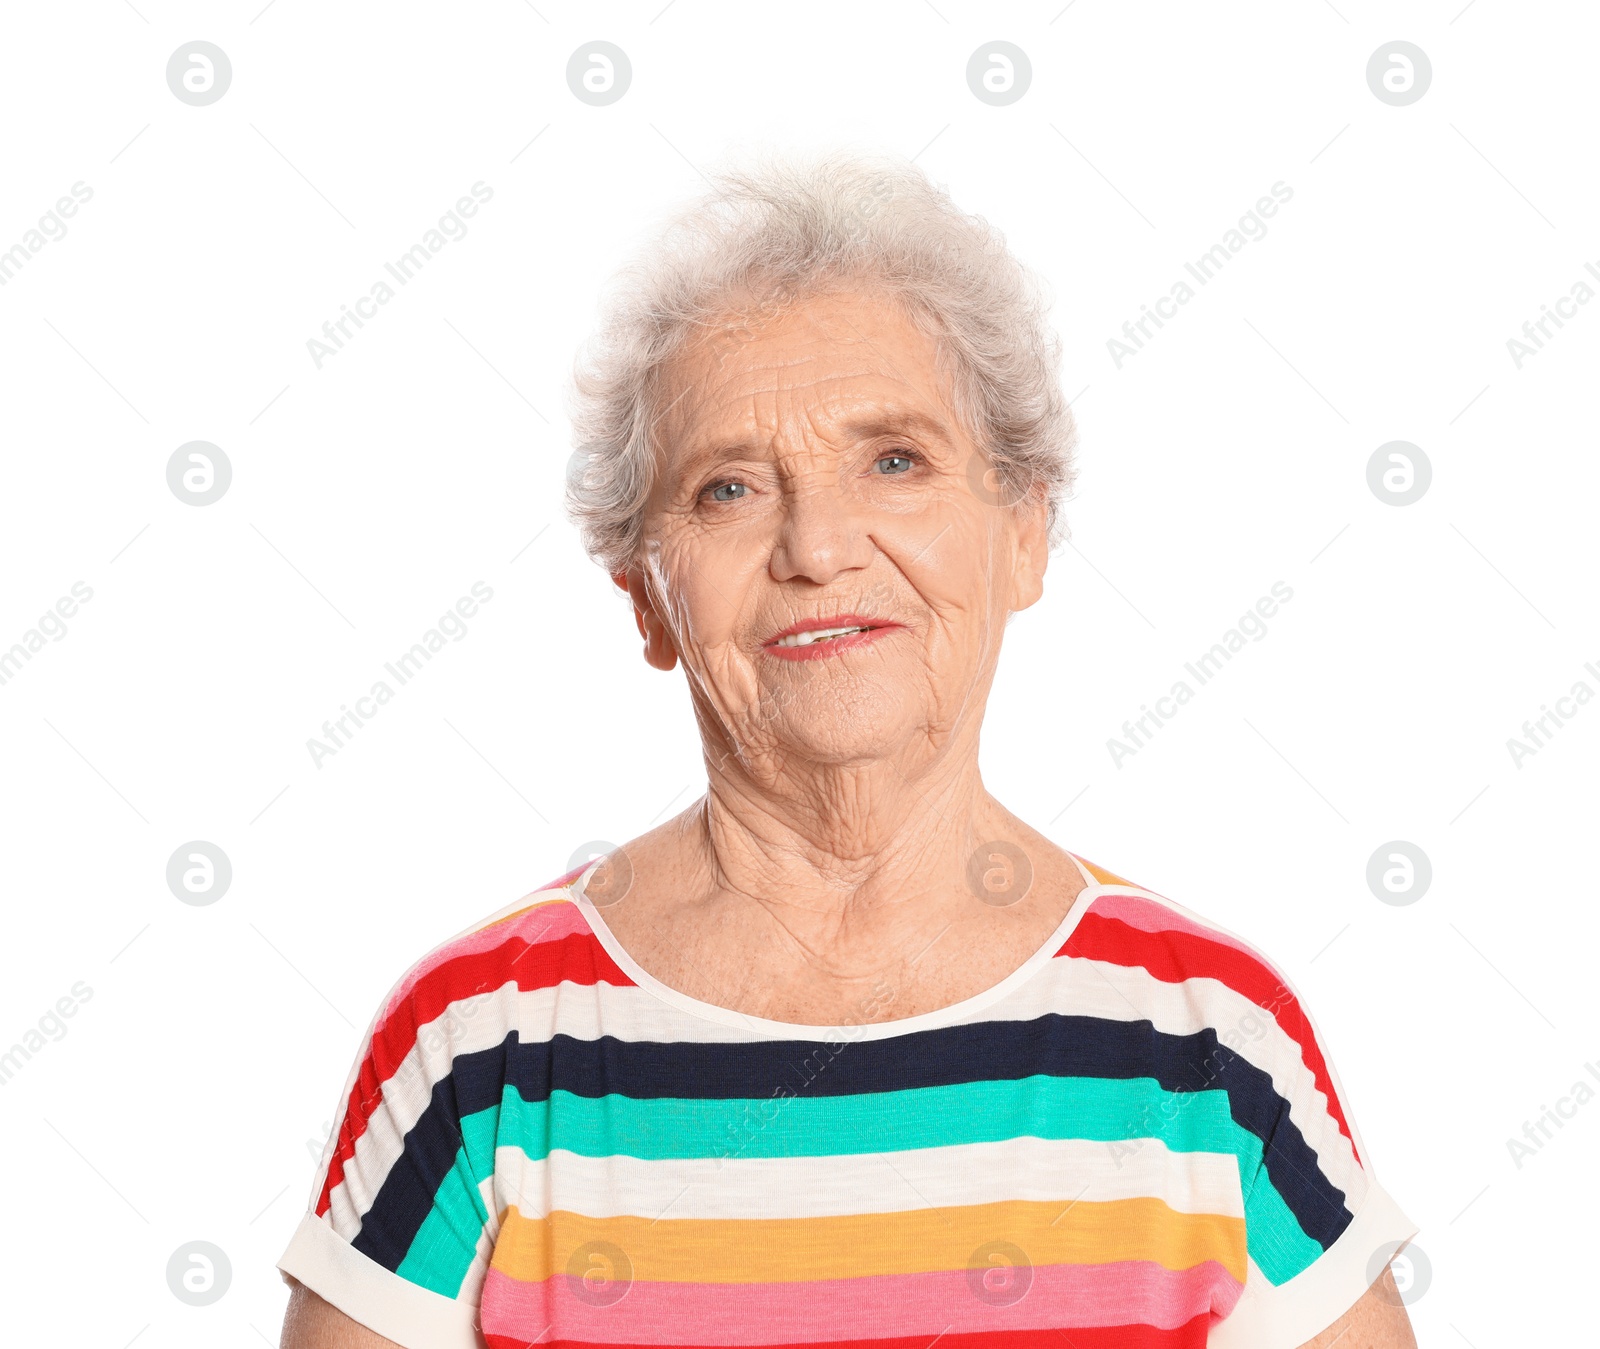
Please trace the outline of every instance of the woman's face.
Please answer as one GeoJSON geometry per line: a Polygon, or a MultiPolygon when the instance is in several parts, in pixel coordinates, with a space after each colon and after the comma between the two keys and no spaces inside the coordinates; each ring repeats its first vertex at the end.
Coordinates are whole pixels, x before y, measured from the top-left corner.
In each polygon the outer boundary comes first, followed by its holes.
{"type": "Polygon", "coordinates": [[[646,513],[641,569],[629,578],[652,663],[670,669],[675,655],[685,663],[707,747],[717,761],[732,752],[759,778],[779,774],[794,757],[834,765],[891,756],[906,770],[936,754],[953,736],[977,730],[1007,616],[1038,599],[1046,558],[1043,496],[1016,507],[1002,500],[973,440],[954,414],[933,343],[893,301],[872,294],[832,291],[810,296],[752,325],[732,316],[682,353],[669,369],[659,432],[665,460],[646,513]],[[839,619],[877,625],[871,632],[794,647],[778,641],[794,624],[839,619]]]}

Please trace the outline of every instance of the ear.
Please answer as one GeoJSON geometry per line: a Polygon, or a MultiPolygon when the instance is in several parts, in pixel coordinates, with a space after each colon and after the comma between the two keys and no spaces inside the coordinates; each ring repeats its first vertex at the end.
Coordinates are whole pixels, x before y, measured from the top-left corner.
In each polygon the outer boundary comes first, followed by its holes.
{"type": "Polygon", "coordinates": [[[636,569],[627,569],[611,575],[614,583],[627,592],[632,602],[637,627],[644,640],[644,655],[647,663],[661,671],[671,671],[677,664],[677,651],[669,630],[657,611],[650,596],[642,573],[636,569]]]}
{"type": "Polygon", "coordinates": [[[1014,612],[1030,607],[1042,597],[1043,579],[1048,563],[1048,500],[1045,488],[1040,484],[1014,507],[1015,535],[1013,573],[1013,593],[1009,609],[1014,612]]]}

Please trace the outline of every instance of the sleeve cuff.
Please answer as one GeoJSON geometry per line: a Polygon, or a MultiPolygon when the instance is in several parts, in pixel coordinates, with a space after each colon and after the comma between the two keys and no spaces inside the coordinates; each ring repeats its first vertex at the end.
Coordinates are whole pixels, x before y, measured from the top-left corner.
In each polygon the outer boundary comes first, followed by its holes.
{"type": "Polygon", "coordinates": [[[1390,1259],[1420,1230],[1374,1181],[1361,1208],[1345,1231],[1312,1265],[1282,1285],[1273,1287],[1252,1263],[1245,1288],[1232,1313],[1212,1327],[1207,1343],[1215,1349],[1299,1349],[1344,1315],[1364,1295],[1372,1283],[1367,1271],[1378,1250],[1386,1248],[1390,1259]]]}
{"type": "Polygon", "coordinates": [[[413,1284],[358,1251],[313,1213],[305,1214],[277,1266],[351,1318],[406,1349],[483,1349],[484,1342],[478,1330],[476,1307],[413,1284]]]}

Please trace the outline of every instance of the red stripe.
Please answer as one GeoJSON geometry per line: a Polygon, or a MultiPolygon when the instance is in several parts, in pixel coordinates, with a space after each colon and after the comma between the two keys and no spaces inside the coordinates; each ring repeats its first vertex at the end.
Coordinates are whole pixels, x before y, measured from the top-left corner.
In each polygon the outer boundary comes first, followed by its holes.
{"type": "MultiPolygon", "coordinates": [[[[1179,1328],[1164,1330],[1144,1325],[1099,1327],[1073,1327],[946,1334],[937,1338],[938,1349],[1203,1349],[1214,1317],[1206,1311],[1179,1328]]],[[[670,1343],[672,1349],[823,1349],[929,1349],[928,1336],[918,1336],[844,1340],[832,1338],[793,1344],[752,1346],[698,1345],[662,1339],[650,1345],[601,1343],[560,1338],[529,1340],[510,1335],[485,1332],[489,1349],[631,1349],[650,1349],[670,1343]]]]}
{"type": "Polygon", "coordinates": [[[382,1084],[393,1075],[415,1045],[419,1029],[439,1017],[450,1004],[514,982],[518,990],[537,990],[568,981],[576,984],[630,986],[632,981],[620,970],[591,933],[573,933],[555,940],[533,941],[512,932],[497,948],[445,961],[425,975],[376,1028],[349,1095],[340,1128],[338,1145],[332,1157],[316,1209],[319,1216],[328,1212],[331,1193],[342,1180],[345,1166],[383,1097],[382,1084]]]}
{"type": "Polygon", "coordinates": [[[1063,947],[1062,953],[1126,966],[1137,965],[1161,981],[1178,984],[1195,977],[1214,978],[1269,1013],[1300,1048],[1303,1061],[1327,1099],[1329,1112],[1356,1151],[1353,1137],[1342,1106],[1335,1093],[1324,1055],[1300,1002],[1284,982],[1267,964],[1229,945],[1176,930],[1148,933],[1091,910],[1085,914],[1063,947]]]}

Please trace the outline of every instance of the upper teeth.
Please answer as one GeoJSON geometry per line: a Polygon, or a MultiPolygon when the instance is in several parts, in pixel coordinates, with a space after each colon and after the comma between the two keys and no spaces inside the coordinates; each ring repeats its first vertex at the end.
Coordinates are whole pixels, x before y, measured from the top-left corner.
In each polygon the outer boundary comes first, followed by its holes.
{"type": "Polygon", "coordinates": [[[777,644],[792,647],[810,644],[818,641],[862,631],[868,630],[867,626],[853,626],[836,628],[811,630],[784,636],[777,644]]]}

